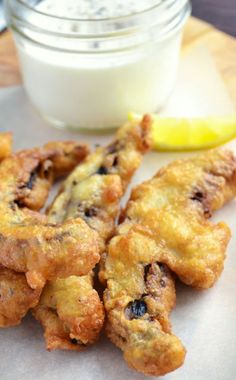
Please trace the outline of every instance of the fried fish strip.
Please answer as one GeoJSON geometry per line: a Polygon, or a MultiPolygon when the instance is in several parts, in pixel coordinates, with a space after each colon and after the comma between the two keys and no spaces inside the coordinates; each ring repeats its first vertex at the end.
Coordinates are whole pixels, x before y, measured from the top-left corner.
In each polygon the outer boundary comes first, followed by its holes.
{"type": "Polygon", "coordinates": [[[155,240],[158,252],[158,260],[174,271],[185,284],[201,289],[206,289],[214,285],[222,271],[227,247],[231,236],[230,228],[223,222],[214,224],[209,219],[215,211],[222,207],[236,196],[236,159],[233,153],[229,151],[219,149],[210,151],[191,159],[174,162],[163,169],[151,180],[138,187],[134,190],[126,211],[126,215],[150,230],[155,240]]]}
{"type": "MultiPolygon", "coordinates": [[[[37,170],[33,170],[34,175],[28,173],[26,176],[25,191],[27,187],[27,198],[31,200],[30,204],[33,209],[37,209],[43,206],[48,195],[48,191],[51,184],[52,177],[55,178],[62,173],[59,163],[61,163],[63,170],[63,174],[70,172],[73,167],[84,159],[84,157],[87,153],[87,147],[70,141],[66,142],[56,142],[48,144],[44,148],[51,152],[53,147],[55,154],[50,159],[51,165],[47,164],[48,169],[50,168],[51,173],[47,172],[47,179],[45,176],[42,169],[45,165],[43,161],[38,165],[37,170]],[[44,195],[40,197],[40,202],[38,202],[38,194],[44,195]],[[45,188],[43,192],[41,190],[43,184],[45,188]],[[41,163],[43,167],[39,167],[41,163]],[[32,181],[28,181],[30,177],[32,181]]],[[[18,325],[29,309],[34,307],[38,303],[41,292],[41,288],[35,290],[29,287],[25,275],[21,273],[17,273],[12,270],[0,266],[0,327],[8,327],[18,325]]],[[[38,218],[40,222],[46,221],[46,217],[40,214],[31,211],[30,209],[24,208],[24,213],[34,218],[38,218]]],[[[22,204],[23,208],[26,205],[22,204]]]]}
{"type": "Polygon", "coordinates": [[[5,133],[1,132],[0,135],[0,161],[2,160],[11,154],[12,146],[12,134],[7,132],[5,133]]]}
{"type": "Polygon", "coordinates": [[[236,196],[236,159],[232,153],[224,150],[214,150],[191,159],[176,161],[159,171],[155,177],[134,189],[123,216],[123,223],[119,226],[117,234],[110,242],[105,268],[105,277],[107,281],[107,289],[104,295],[105,308],[108,314],[108,334],[112,341],[122,349],[129,365],[146,374],[155,375],[162,375],[180,366],[184,359],[185,351],[178,339],[170,333],[168,326],[168,314],[173,306],[174,288],[168,286],[166,279],[160,276],[164,264],[173,271],[187,284],[202,289],[211,287],[222,272],[226,248],[230,238],[230,229],[223,223],[214,224],[208,220],[212,213],[236,196]],[[154,275],[152,282],[152,292],[148,287],[146,269],[151,267],[154,275]],[[170,296],[171,302],[167,303],[170,296]],[[132,316],[130,309],[134,311],[132,316]]]}
{"type": "Polygon", "coordinates": [[[58,225],[40,220],[31,213],[24,213],[23,206],[38,210],[43,204],[52,179],[50,158],[57,156],[58,150],[44,149],[35,149],[24,151],[6,158],[0,165],[0,212],[1,216],[0,225],[0,264],[5,267],[16,271],[26,273],[27,282],[33,289],[42,288],[47,280],[70,275],[83,275],[88,273],[99,260],[97,234],[89,228],[85,222],[78,218],[58,225]],[[41,173],[35,177],[35,171],[41,173]]]}
{"type": "Polygon", "coordinates": [[[93,274],[85,276],[71,276],[65,279],[59,279],[49,282],[43,292],[39,305],[34,309],[33,313],[36,319],[40,321],[45,331],[45,337],[47,345],[47,349],[51,350],[58,349],[63,349],[80,351],[88,345],[95,342],[103,325],[104,319],[104,312],[103,305],[97,293],[93,288],[93,274]]]}
{"type": "MultiPolygon", "coordinates": [[[[115,223],[119,210],[119,202],[132,176],[141,163],[141,157],[150,147],[150,133],[151,119],[146,115],[141,123],[129,123],[118,130],[115,141],[105,148],[99,148],[95,153],[90,155],[82,165],[78,166],[65,182],[59,195],[54,202],[49,212],[50,221],[58,223],[68,219],[80,217],[93,229],[99,233],[100,239],[100,253],[104,252],[106,241],[114,234],[115,223]]],[[[103,306],[97,293],[93,288],[93,273],[82,277],[73,277],[48,283],[44,290],[39,305],[34,309],[34,314],[44,327],[47,346],[49,350],[60,348],[80,351],[85,345],[93,343],[97,338],[103,324],[104,318],[103,306]]]]}
{"type": "Polygon", "coordinates": [[[17,273],[13,271],[0,266],[0,327],[6,327],[15,326],[19,324],[29,309],[35,307],[38,303],[41,292],[41,289],[32,290],[28,285],[25,277],[22,273],[17,273]]]}
{"type": "Polygon", "coordinates": [[[75,167],[85,159],[89,152],[89,150],[87,146],[83,144],[78,143],[72,140],[73,141],[56,141],[47,143],[44,147],[45,149],[54,151],[55,153],[52,159],[53,163],[53,171],[56,178],[66,175],[72,171],[75,167]]]}
{"type": "Polygon", "coordinates": [[[32,210],[38,211],[43,207],[46,200],[53,181],[59,177],[68,173],[74,169],[88,154],[88,149],[86,145],[82,145],[72,141],[65,141],[63,142],[51,142],[47,144],[42,148],[21,151],[11,157],[8,161],[4,163],[5,168],[0,168],[2,175],[2,183],[0,189],[6,189],[5,193],[10,183],[9,171],[14,169],[16,175],[17,167],[17,165],[23,167],[21,171],[17,173],[15,180],[11,185],[11,190],[15,185],[15,190],[18,204],[21,208],[24,206],[32,210]]]}
{"type": "Polygon", "coordinates": [[[148,115],[144,117],[141,123],[135,122],[126,124],[121,128],[118,131],[114,142],[104,148],[98,148],[95,152],[87,157],[83,164],[78,166],[65,182],[59,194],[49,211],[50,222],[59,223],[67,219],[80,217],[89,224],[90,227],[99,232],[101,243],[101,251],[104,251],[105,243],[112,235],[114,231],[115,220],[119,211],[119,202],[136,169],[140,166],[143,153],[147,152],[150,148],[151,141],[150,134],[151,119],[148,115]]]}

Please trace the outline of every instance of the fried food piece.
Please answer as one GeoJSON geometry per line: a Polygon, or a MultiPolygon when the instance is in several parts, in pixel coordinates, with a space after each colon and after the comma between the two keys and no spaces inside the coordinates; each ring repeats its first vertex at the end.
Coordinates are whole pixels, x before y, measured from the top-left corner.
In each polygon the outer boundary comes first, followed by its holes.
{"type": "Polygon", "coordinates": [[[0,266],[0,327],[6,327],[15,326],[20,324],[21,320],[29,309],[35,307],[38,303],[41,292],[41,290],[39,289],[34,290],[29,287],[25,277],[22,273],[17,273],[13,271],[0,266]]]}
{"type": "Polygon", "coordinates": [[[42,288],[47,280],[72,275],[83,275],[88,273],[99,260],[97,234],[89,228],[85,222],[80,219],[71,220],[58,225],[41,220],[31,212],[24,213],[24,206],[37,210],[42,207],[52,180],[51,162],[50,158],[58,157],[58,151],[45,148],[23,151],[7,158],[0,164],[0,212],[1,216],[0,225],[0,264],[5,267],[16,271],[26,273],[27,282],[33,289],[42,288]]]}
{"type": "Polygon", "coordinates": [[[12,135],[13,134],[5,132],[7,133],[0,132],[0,161],[2,160],[11,154],[12,146],[12,135]]]}
{"type": "Polygon", "coordinates": [[[59,177],[68,173],[88,155],[88,149],[86,145],[82,145],[72,141],[66,141],[64,142],[52,142],[45,145],[44,148],[39,148],[20,151],[6,162],[4,164],[4,168],[1,168],[1,172],[3,171],[2,183],[1,188],[6,188],[9,184],[9,171],[13,169],[16,171],[18,166],[22,165],[24,169],[19,172],[15,178],[16,194],[18,205],[21,207],[25,206],[30,209],[38,211],[42,208],[47,197],[53,181],[59,177]]]}
{"type": "Polygon", "coordinates": [[[179,340],[171,334],[168,325],[168,314],[173,306],[174,289],[169,280],[160,277],[164,264],[165,274],[168,267],[178,275],[182,281],[189,285],[202,289],[212,286],[222,271],[226,248],[230,238],[230,229],[223,223],[214,224],[208,220],[212,213],[236,196],[236,159],[232,153],[224,150],[214,150],[191,159],[176,161],[159,171],[154,178],[140,185],[134,189],[122,217],[123,223],[118,227],[117,236],[112,239],[109,246],[104,275],[107,281],[107,288],[104,294],[104,301],[108,319],[108,334],[112,341],[122,349],[129,365],[137,370],[150,375],[162,375],[177,368],[183,363],[185,351],[179,340]],[[150,267],[153,275],[150,276],[150,267]],[[151,292],[148,284],[151,284],[151,292]],[[130,314],[130,308],[134,316],[130,314]]]}
{"type": "Polygon", "coordinates": [[[98,148],[95,153],[89,155],[86,159],[83,164],[78,166],[65,182],[62,187],[61,192],[54,202],[49,210],[50,222],[59,223],[67,219],[80,217],[92,228],[98,232],[101,239],[101,252],[105,247],[104,243],[111,237],[114,231],[115,220],[119,212],[119,202],[136,169],[140,166],[142,155],[150,149],[151,142],[150,135],[151,119],[148,115],[143,118],[141,123],[136,122],[128,123],[118,130],[115,140],[111,144],[104,148],[98,148]]]}
{"type": "MultiPolygon", "coordinates": [[[[36,170],[33,170],[34,175],[28,173],[28,180],[26,175],[26,182],[23,187],[27,193],[27,197],[31,199],[31,203],[27,202],[33,209],[37,209],[43,206],[47,198],[49,189],[51,183],[52,177],[56,178],[62,172],[59,165],[61,161],[64,173],[68,172],[78,163],[83,159],[87,151],[87,147],[70,141],[68,142],[52,143],[48,144],[45,148],[51,155],[53,147],[55,153],[47,163],[47,165],[51,172],[46,177],[42,169],[46,165],[43,161],[43,156],[39,157],[41,161],[36,170]],[[39,203],[37,194],[41,193],[40,201],[39,203]],[[44,184],[44,190],[42,193],[41,189],[44,184]],[[34,192],[34,196],[32,196],[32,192],[34,192]]],[[[18,325],[29,309],[34,307],[38,303],[41,292],[41,288],[35,290],[29,287],[25,275],[21,273],[17,273],[12,270],[0,266],[0,327],[8,327],[18,325]]],[[[41,222],[46,222],[46,216],[34,212],[29,209],[23,208],[24,214],[32,218],[36,218],[41,222]]]]}
{"type": "Polygon", "coordinates": [[[223,270],[226,249],[230,239],[231,233],[228,226],[223,222],[215,224],[209,220],[213,213],[236,196],[236,159],[232,152],[218,149],[210,151],[191,159],[174,162],[163,169],[151,180],[137,187],[133,192],[126,211],[126,222],[130,218],[150,230],[157,247],[157,252],[156,256],[159,262],[165,263],[171,270],[175,272],[184,283],[200,289],[206,289],[213,286],[223,270]]]}
{"type": "Polygon", "coordinates": [[[146,243],[145,239],[127,236],[117,243],[112,240],[109,252],[114,250],[113,260],[116,255],[116,266],[110,267],[106,274],[114,276],[108,280],[108,289],[104,294],[104,303],[107,314],[107,321],[106,332],[111,341],[124,352],[124,357],[131,368],[133,368],[147,375],[159,376],[175,370],[183,364],[186,352],[184,347],[178,338],[171,333],[171,326],[168,316],[170,312],[175,305],[175,286],[173,278],[170,272],[166,266],[152,261],[152,250],[148,256],[150,245],[146,248],[146,243]],[[151,264],[145,264],[145,262],[151,262],[151,264]]]}
{"type": "MultiPolygon", "coordinates": [[[[58,197],[57,197],[49,211],[49,220],[55,223],[60,223],[65,220],[80,217],[93,229],[99,233],[100,239],[100,253],[104,252],[106,241],[114,234],[115,223],[119,210],[119,202],[134,172],[140,164],[142,155],[150,148],[150,135],[151,119],[147,115],[140,124],[128,123],[118,131],[114,142],[105,148],[98,148],[95,153],[90,155],[82,165],[78,166],[65,182],[58,197]]],[[[39,304],[34,310],[34,315],[41,323],[45,330],[45,339],[49,350],[60,348],[80,351],[85,345],[93,343],[97,338],[103,324],[104,318],[103,306],[97,293],[93,288],[93,273],[82,277],[73,277],[48,283],[44,290],[39,304]]]]}
{"type": "Polygon", "coordinates": [[[45,149],[54,151],[58,152],[53,156],[53,170],[55,174],[56,178],[66,175],[72,171],[75,167],[85,159],[89,152],[88,148],[85,144],[80,144],[74,141],[63,141],[59,142],[57,141],[55,142],[50,142],[45,145],[45,149]]]}
{"type": "Polygon", "coordinates": [[[97,338],[103,324],[104,318],[104,313],[103,306],[96,291],[93,288],[93,277],[88,275],[80,277],[76,276],[71,276],[65,279],[57,279],[56,281],[47,283],[45,290],[42,295],[39,305],[33,313],[42,324],[45,331],[45,337],[48,350],[61,349],[66,349],[79,351],[89,344],[93,343],[97,338]]]}
{"type": "MultiPolygon", "coordinates": [[[[107,257],[105,274],[107,281],[107,288],[104,293],[104,303],[107,314],[107,324],[106,329],[108,337],[124,352],[124,356],[129,366],[147,375],[159,376],[175,370],[183,364],[186,351],[179,339],[171,333],[171,327],[168,316],[175,304],[175,291],[174,280],[167,266],[159,264],[155,256],[156,250],[155,243],[149,236],[149,231],[144,227],[137,225],[111,240],[107,257]]],[[[130,224],[136,221],[130,220],[130,224]]]]}

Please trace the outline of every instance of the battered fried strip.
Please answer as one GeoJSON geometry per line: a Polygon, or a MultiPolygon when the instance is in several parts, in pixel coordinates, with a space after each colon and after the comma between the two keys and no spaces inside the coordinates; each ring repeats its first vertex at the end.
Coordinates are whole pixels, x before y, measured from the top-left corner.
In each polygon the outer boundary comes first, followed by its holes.
{"type": "Polygon", "coordinates": [[[236,158],[232,152],[218,149],[210,151],[191,159],[174,162],[163,169],[151,180],[138,187],[134,190],[126,211],[126,223],[129,217],[150,230],[157,247],[162,249],[158,253],[158,261],[164,263],[179,276],[184,283],[200,289],[206,289],[214,285],[222,271],[227,248],[231,235],[229,227],[223,222],[214,224],[209,219],[215,211],[222,207],[236,196],[236,158]]]}
{"type": "Polygon", "coordinates": [[[94,343],[97,339],[104,322],[104,309],[98,294],[93,288],[93,276],[91,272],[91,275],[83,276],[71,276],[65,279],[58,279],[47,284],[41,297],[39,305],[34,309],[33,314],[42,325],[45,331],[44,335],[48,350],[61,349],[80,351],[88,345],[94,343]]]}
{"type": "Polygon", "coordinates": [[[21,208],[25,206],[34,209],[38,209],[42,206],[52,179],[50,158],[58,156],[58,150],[44,149],[35,149],[24,151],[5,159],[0,166],[0,212],[1,216],[0,225],[0,264],[5,267],[16,271],[26,273],[27,282],[33,289],[42,288],[47,280],[75,274],[80,275],[86,274],[92,269],[99,259],[97,240],[97,234],[88,227],[85,222],[78,218],[58,225],[46,222],[40,220],[31,213],[26,213],[21,208]],[[37,195],[34,189],[34,180],[37,190],[37,195]],[[41,174],[35,176],[35,171],[41,174]]]}
{"type": "Polygon", "coordinates": [[[92,154],[88,156],[83,164],[78,166],[65,182],[62,187],[61,192],[52,205],[49,211],[50,222],[59,223],[67,219],[80,217],[92,228],[98,232],[101,239],[101,251],[104,252],[105,243],[112,235],[114,231],[115,220],[119,211],[119,202],[136,169],[140,166],[142,155],[150,149],[150,132],[151,120],[148,115],[143,118],[141,123],[136,122],[128,123],[118,130],[116,137],[114,142],[104,148],[99,148],[92,154]]]}
{"type": "MultiPolygon", "coordinates": [[[[21,273],[17,273],[12,270],[0,266],[0,327],[8,327],[18,325],[29,309],[33,307],[38,303],[41,292],[41,289],[32,290],[27,283],[25,275],[21,273]]],[[[28,186],[25,186],[25,191],[27,187],[27,197],[31,199],[31,205],[34,210],[44,205],[47,197],[52,177],[57,177],[62,171],[60,167],[62,166],[64,174],[69,171],[84,158],[87,152],[87,147],[70,141],[68,142],[56,142],[48,144],[44,147],[48,150],[53,148],[56,154],[49,159],[53,166],[50,165],[51,175],[48,172],[47,180],[43,174],[42,167],[38,166],[38,170],[34,172],[34,176],[28,173],[28,177],[32,180],[27,182],[28,186]],[[40,205],[38,201],[38,194],[44,195],[40,199],[40,205]],[[43,192],[41,191],[43,183],[45,188],[43,192]]],[[[45,216],[32,212],[28,209],[24,207],[24,213],[37,218],[41,221],[46,220],[45,216]]],[[[49,168],[49,161],[47,165],[49,168]]]]}
{"type": "Polygon", "coordinates": [[[43,207],[46,200],[53,181],[58,178],[71,172],[88,154],[88,149],[86,145],[82,145],[72,141],[65,141],[63,142],[51,142],[47,144],[42,148],[20,151],[5,163],[4,179],[5,181],[1,187],[7,189],[9,182],[9,176],[5,173],[9,170],[11,170],[11,166],[15,165],[14,169],[15,171],[18,165],[22,165],[23,169],[18,173],[15,181],[17,202],[20,207],[24,206],[30,209],[38,211],[43,207]],[[16,160],[15,164],[12,162],[16,160]]]}
{"type": "Polygon", "coordinates": [[[13,134],[5,132],[7,133],[0,132],[0,161],[2,160],[11,154],[12,146],[12,135],[13,134]]]}
{"type": "MultiPolygon", "coordinates": [[[[60,194],[54,202],[49,212],[49,220],[57,223],[75,217],[80,217],[91,227],[99,233],[100,239],[100,253],[104,252],[106,242],[113,235],[115,223],[119,210],[119,202],[134,172],[140,164],[142,155],[150,148],[150,131],[151,119],[146,115],[140,124],[128,123],[118,131],[114,142],[105,148],[99,148],[94,154],[90,155],[82,165],[78,166],[65,182],[60,194]]],[[[93,288],[93,276],[91,272],[89,276],[73,277],[48,283],[44,290],[39,304],[34,311],[34,315],[43,324],[47,346],[49,350],[60,348],[80,351],[85,345],[93,343],[97,338],[103,324],[104,316],[103,306],[97,293],[93,288]]]]}
{"type": "Polygon", "coordinates": [[[212,213],[236,196],[236,160],[232,153],[224,150],[214,150],[191,159],[176,161],[160,171],[152,180],[146,182],[134,189],[123,216],[123,223],[118,227],[117,235],[110,242],[104,273],[107,283],[104,299],[108,320],[108,334],[112,341],[124,351],[124,355],[129,365],[137,370],[150,375],[162,375],[177,368],[183,363],[185,351],[178,339],[169,332],[168,314],[174,304],[174,288],[169,277],[167,267],[174,271],[186,284],[200,288],[207,288],[213,285],[222,271],[226,248],[230,238],[230,229],[223,223],[214,224],[208,220],[212,213]]]}
{"type": "Polygon", "coordinates": [[[87,146],[83,144],[78,143],[74,141],[57,141],[55,142],[50,142],[45,145],[45,149],[50,150],[57,152],[53,157],[52,162],[53,160],[53,171],[56,178],[66,175],[72,171],[77,165],[83,161],[88,154],[89,150],[87,146]]]}
{"type": "Polygon", "coordinates": [[[29,287],[26,280],[25,275],[13,271],[0,266],[0,327],[7,327],[14,326],[18,325],[26,314],[29,309],[36,306],[40,298],[41,290],[39,289],[34,290],[29,287]]]}

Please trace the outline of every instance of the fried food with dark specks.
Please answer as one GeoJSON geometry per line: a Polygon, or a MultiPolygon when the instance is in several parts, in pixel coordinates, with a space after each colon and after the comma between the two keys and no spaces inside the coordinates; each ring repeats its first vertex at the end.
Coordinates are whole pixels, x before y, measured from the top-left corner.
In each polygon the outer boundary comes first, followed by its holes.
{"type": "MultiPolygon", "coordinates": [[[[23,188],[30,183],[25,190],[28,193],[24,196],[32,201],[25,202],[34,209],[38,209],[43,206],[47,198],[49,189],[51,185],[52,177],[57,178],[62,172],[58,164],[61,161],[64,175],[72,170],[71,169],[83,159],[87,151],[87,147],[74,142],[68,141],[69,142],[50,143],[50,151],[48,143],[45,148],[50,154],[54,152],[53,156],[50,156],[50,166],[48,160],[48,166],[51,172],[45,177],[42,168],[45,167],[42,156],[38,158],[41,160],[37,167],[37,170],[33,169],[34,177],[28,173],[25,178],[26,183],[21,185],[23,188]],[[44,187],[44,191],[40,190],[44,187]],[[37,194],[41,194],[40,198],[37,194]],[[32,197],[32,191],[34,195],[32,197]]],[[[38,303],[41,292],[41,289],[35,289],[30,288],[23,273],[17,273],[12,270],[0,266],[0,327],[8,327],[18,325],[29,309],[34,307],[38,303]]],[[[22,203],[24,214],[32,218],[37,218],[39,222],[46,222],[46,216],[35,212],[25,207],[24,202],[22,203]]]]}
{"type": "Polygon", "coordinates": [[[48,350],[61,349],[66,349],[79,351],[87,345],[95,342],[103,325],[104,319],[104,314],[103,305],[100,301],[98,294],[93,288],[93,274],[81,277],[75,276],[71,276],[65,279],[58,279],[47,284],[40,301],[40,305],[35,309],[34,314],[41,323],[45,331],[45,337],[48,350]]]}
{"type": "Polygon", "coordinates": [[[113,238],[110,243],[104,273],[107,280],[107,288],[104,293],[104,303],[107,314],[107,324],[106,329],[108,337],[124,352],[124,357],[131,367],[147,375],[163,375],[176,369],[183,364],[186,351],[179,339],[171,333],[171,327],[168,316],[175,304],[176,297],[175,292],[174,280],[167,266],[160,264],[155,256],[156,251],[155,242],[150,238],[148,229],[135,224],[136,220],[129,220],[130,230],[121,231],[121,234],[113,238]]]}
{"type": "MultiPolygon", "coordinates": [[[[151,119],[146,115],[141,123],[128,123],[118,130],[115,141],[106,147],[97,149],[95,153],[88,156],[84,163],[78,166],[65,182],[59,194],[49,211],[49,220],[55,223],[61,223],[62,221],[80,217],[94,230],[99,233],[100,241],[100,253],[104,252],[106,243],[114,232],[116,219],[119,212],[119,202],[125,190],[135,171],[140,165],[142,156],[150,147],[150,137],[151,119]]],[[[40,321],[44,328],[46,343],[49,350],[61,348],[80,351],[85,345],[93,343],[97,339],[104,322],[104,313],[103,306],[97,293],[93,288],[93,273],[82,277],[70,277],[66,279],[49,282],[44,289],[39,305],[33,311],[34,316],[40,321]]]]}
{"type": "Polygon", "coordinates": [[[24,212],[24,207],[37,210],[42,207],[52,181],[52,159],[63,152],[45,148],[19,152],[3,160],[0,166],[0,212],[1,216],[0,225],[0,264],[5,267],[16,271],[26,273],[27,282],[33,289],[42,288],[47,280],[72,275],[83,275],[88,273],[99,260],[97,234],[89,228],[85,222],[78,218],[58,225],[41,220],[32,213],[24,212]]]}
{"type": "Polygon", "coordinates": [[[112,341],[124,351],[124,356],[131,367],[148,375],[163,375],[179,367],[184,361],[185,351],[179,340],[171,334],[169,327],[168,314],[174,304],[174,288],[167,273],[169,268],[176,273],[183,282],[200,289],[206,289],[213,285],[222,271],[226,248],[230,238],[230,229],[223,223],[213,224],[209,219],[213,212],[235,197],[236,193],[236,159],[231,152],[223,150],[213,150],[193,158],[177,161],[160,170],[154,178],[138,186],[134,189],[122,218],[122,224],[118,227],[117,235],[110,241],[104,275],[107,282],[107,288],[104,294],[104,300],[108,321],[107,332],[112,341]]]}
{"type": "Polygon", "coordinates": [[[5,158],[11,154],[12,146],[12,134],[7,132],[0,132],[0,161],[1,161],[5,158]]]}
{"type": "MultiPolygon", "coordinates": [[[[63,142],[53,142],[46,144],[43,148],[39,148],[21,151],[11,157],[8,161],[4,162],[4,168],[0,168],[2,177],[2,184],[0,189],[9,187],[8,172],[13,169],[16,175],[15,180],[17,202],[20,207],[25,207],[37,211],[41,209],[44,204],[53,181],[59,177],[68,173],[75,168],[77,164],[81,162],[88,154],[88,149],[86,145],[82,145],[72,141],[67,141],[63,142]],[[22,165],[22,170],[17,173],[17,167],[22,165]]],[[[13,182],[11,186],[15,186],[13,182]]]]}
{"type": "Polygon", "coordinates": [[[26,280],[25,274],[18,273],[6,268],[0,266],[0,327],[8,327],[15,326],[20,324],[21,320],[26,314],[29,309],[35,307],[38,303],[41,292],[41,290],[39,289],[34,290],[30,288],[26,280]]]}
{"type": "Polygon", "coordinates": [[[186,352],[184,347],[181,342],[171,331],[171,325],[169,319],[169,314],[175,305],[176,296],[174,280],[169,270],[166,266],[156,263],[146,264],[141,265],[135,257],[131,258],[135,246],[135,251],[140,259],[143,253],[146,262],[151,262],[151,257],[147,256],[148,251],[141,252],[145,244],[145,239],[143,242],[129,236],[126,242],[122,239],[120,250],[115,246],[116,252],[120,254],[121,258],[117,264],[116,276],[108,281],[108,290],[104,294],[105,309],[107,313],[107,322],[106,331],[108,336],[124,353],[124,357],[131,367],[147,375],[163,375],[176,369],[182,365],[184,361],[186,352]],[[129,256],[124,267],[125,255],[129,256]],[[123,265],[122,271],[117,267],[123,265]]]}
{"type": "Polygon", "coordinates": [[[149,230],[156,243],[156,254],[159,261],[166,264],[186,284],[201,289],[206,289],[214,285],[222,271],[227,247],[231,236],[230,228],[223,222],[214,224],[209,219],[215,211],[222,207],[236,196],[236,159],[233,153],[229,151],[220,149],[207,152],[191,159],[177,161],[172,163],[158,173],[152,180],[148,181],[134,189],[126,211],[126,218],[127,224],[129,217],[149,230]]]}
{"type": "Polygon", "coordinates": [[[119,202],[134,173],[141,163],[142,155],[150,149],[151,141],[150,135],[151,119],[147,114],[141,123],[131,121],[118,130],[114,141],[105,148],[99,148],[92,154],[87,157],[83,164],[78,166],[65,182],[60,191],[61,192],[55,200],[49,210],[50,222],[59,223],[66,219],[79,217],[89,224],[90,227],[98,232],[101,239],[101,251],[104,251],[105,246],[104,244],[112,235],[114,231],[115,220],[119,212],[119,202]]]}
{"type": "Polygon", "coordinates": [[[71,172],[77,165],[83,161],[88,154],[89,150],[87,146],[83,144],[78,143],[74,141],[57,141],[55,142],[50,142],[45,145],[45,149],[54,151],[58,152],[53,156],[53,170],[56,177],[64,176],[71,172]]]}

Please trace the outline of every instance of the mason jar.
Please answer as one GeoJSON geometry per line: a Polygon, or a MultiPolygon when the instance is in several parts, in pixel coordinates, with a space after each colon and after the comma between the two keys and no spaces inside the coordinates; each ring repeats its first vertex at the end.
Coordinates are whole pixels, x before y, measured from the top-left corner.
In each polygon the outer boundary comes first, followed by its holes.
{"type": "MultiPolygon", "coordinates": [[[[82,13],[79,0],[5,0],[5,9],[9,27],[12,29],[19,57],[25,90],[31,102],[45,119],[55,126],[62,128],[99,129],[118,127],[127,119],[127,114],[132,111],[139,114],[156,112],[164,105],[174,86],[178,66],[183,28],[191,10],[191,6],[189,0],[142,0],[139,7],[129,7],[129,4],[140,3],[129,0],[112,0],[105,16],[93,11],[82,13]],[[125,5],[122,13],[116,12],[116,4],[123,1],[125,5]]],[[[105,0],[99,0],[102,5],[105,0]]]]}

